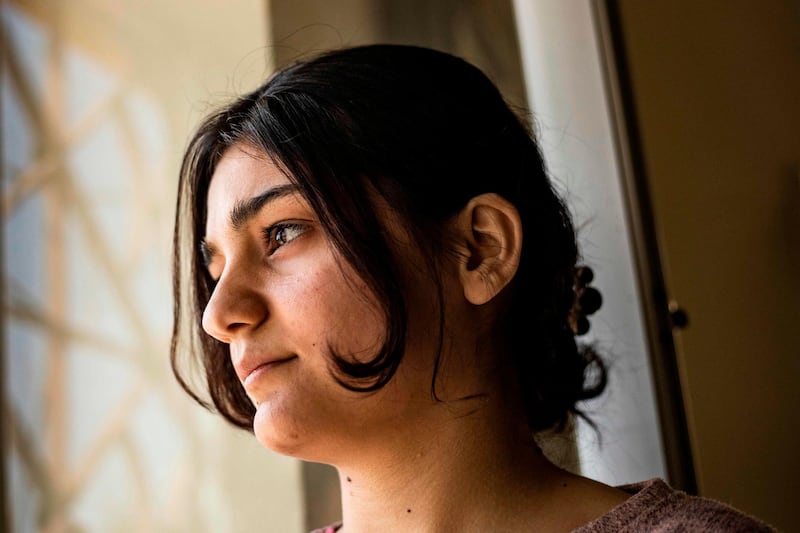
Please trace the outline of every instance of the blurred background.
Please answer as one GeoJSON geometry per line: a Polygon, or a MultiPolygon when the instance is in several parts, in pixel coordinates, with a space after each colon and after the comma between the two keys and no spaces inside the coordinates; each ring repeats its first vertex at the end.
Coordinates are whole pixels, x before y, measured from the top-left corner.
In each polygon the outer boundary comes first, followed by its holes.
{"type": "Polygon", "coordinates": [[[330,48],[374,42],[414,43],[455,53],[482,67],[521,114],[529,109],[552,176],[574,210],[585,261],[592,266],[605,301],[586,338],[608,355],[612,374],[608,394],[586,406],[600,433],[579,422],[568,436],[541,436],[548,454],[565,467],[614,485],[659,476],[688,491],[723,500],[789,531],[800,529],[793,503],[799,493],[800,320],[800,4],[796,0],[736,1],[534,0],[3,0],[0,4],[2,55],[2,355],[1,378],[3,459],[0,480],[0,530],[18,532],[303,532],[338,518],[338,487],[332,469],[277,456],[258,447],[253,438],[192,404],[174,382],[167,359],[171,321],[171,230],[180,157],[194,126],[215,106],[258,85],[279,66],[330,48]]]}

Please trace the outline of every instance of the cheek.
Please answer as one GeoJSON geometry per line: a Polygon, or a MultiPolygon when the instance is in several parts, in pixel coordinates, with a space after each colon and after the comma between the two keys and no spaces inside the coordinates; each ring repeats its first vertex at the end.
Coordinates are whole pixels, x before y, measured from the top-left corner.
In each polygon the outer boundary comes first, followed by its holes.
{"type": "Polygon", "coordinates": [[[329,348],[343,357],[352,356],[359,360],[367,360],[374,356],[385,338],[386,325],[377,305],[364,283],[348,271],[344,272],[331,257],[315,262],[313,268],[303,269],[301,273],[282,284],[275,292],[276,302],[284,316],[285,333],[291,337],[292,344],[302,353],[298,355],[326,352],[329,348]]]}

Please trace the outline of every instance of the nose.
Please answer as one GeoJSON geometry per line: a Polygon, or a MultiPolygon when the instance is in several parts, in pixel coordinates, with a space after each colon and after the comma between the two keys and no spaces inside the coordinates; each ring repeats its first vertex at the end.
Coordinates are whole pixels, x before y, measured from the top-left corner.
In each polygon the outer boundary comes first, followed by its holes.
{"type": "Polygon", "coordinates": [[[202,322],[203,329],[211,336],[224,343],[231,343],[239,336],[256,327],[267,318],[267,307],[265,299],[254,284],[254,278],[243,275],[236,275],[232,273],[222,276],[215,287],[203,313],[202,322]]]}

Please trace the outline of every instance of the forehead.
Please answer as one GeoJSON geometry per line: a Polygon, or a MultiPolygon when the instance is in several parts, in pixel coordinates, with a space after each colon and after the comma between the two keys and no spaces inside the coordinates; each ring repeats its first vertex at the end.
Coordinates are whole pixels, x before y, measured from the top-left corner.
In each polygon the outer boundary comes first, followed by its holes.
{"type": "Polygon", "coordinates": [[[231,211],[236,204],[261,194],[270,189],[280,185],[288,184],[289,180],[272,162],[269,157],[259,152],[255,149],[235,144],[224,152],[217,165],[210,181],[207,199],[207,231],[216,228],[222,228],[228,224],[231,211]]]}
{"type": "Polygon", "coordinates": [[[285,175],[274,165],[269,157],[259,152],[255,149],[239,145],[235,145],[230,147],[224,152],[217,165],[211,179],[208,195],[210,208],[211,199],[220,199],[230,197],[234,202],[251,197],[277,185],[289,183],[285,175]]]}

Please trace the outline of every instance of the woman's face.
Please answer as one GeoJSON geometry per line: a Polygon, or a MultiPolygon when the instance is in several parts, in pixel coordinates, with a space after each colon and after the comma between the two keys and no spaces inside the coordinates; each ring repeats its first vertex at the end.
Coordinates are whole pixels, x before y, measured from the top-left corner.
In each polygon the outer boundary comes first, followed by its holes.
{"type": "MultiPolygon", "coordinates": [[[[337,383],[330,372],[330,351],[363,361],[371,359],[383,344],[386,326],[370,292],[344,261],[338,258],[315,214],[293,185],[268,159],[255,150],[235,145],[222,156],[210,183],[207,201],[208,213],[204,243],[207,254],[208,271],[217,284],[203,315],[203,327],[208,334],[229,345],[231,359],[242,385],[257,408],[254,423],[255,435],[262,444],[283,454],[324,461],[356,436],[362,445],[373,435],[390,430],[430,400],[431,365],[437,348],[436,339],[425,333],[414,334],[398,373],[387,386],[373,394],[350,392],[337,383]]],[[[436,292],[417,279],[420,295],[409,297],[409,308],[419,323],[434,320],[430,295],[436,292]]],[[[400,254],[413,259],[415,253],[410,246],[400,254]]],[[[394,241],[403,243],[401,235],[394,241]]]]}

